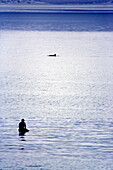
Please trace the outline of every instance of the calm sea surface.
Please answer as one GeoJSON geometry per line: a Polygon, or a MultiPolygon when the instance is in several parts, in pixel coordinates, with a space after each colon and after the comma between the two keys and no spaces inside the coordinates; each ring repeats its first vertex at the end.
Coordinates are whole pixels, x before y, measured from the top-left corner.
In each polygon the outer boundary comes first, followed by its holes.
{"type": "Polygon", "coordinates": [[[1,13],[0,16],[0,169],[7,169],[50,170],[113,170],[113,21],[113,14],[58,14],[14,13],[1,13]],[[27,127],[30,131],[24,136],[19,136],[18,131],[18,124],[22,117],[26,120],[27,127]],[[47,55],[56,53],[57,57],[50,57],[47,55]]]}

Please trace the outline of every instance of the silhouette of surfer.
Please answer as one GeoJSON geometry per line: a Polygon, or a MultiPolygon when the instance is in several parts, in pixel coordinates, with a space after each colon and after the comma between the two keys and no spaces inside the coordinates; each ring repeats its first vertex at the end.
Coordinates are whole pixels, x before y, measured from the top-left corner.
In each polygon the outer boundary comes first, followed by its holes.
{"type": "Polygon", "coordinates": [[[26,129],[26,124],[24,120],[25,119],[21,119],[21,122],[19,124],[19,132],[22,136],[23,135],[30,130],[26,129]]]}

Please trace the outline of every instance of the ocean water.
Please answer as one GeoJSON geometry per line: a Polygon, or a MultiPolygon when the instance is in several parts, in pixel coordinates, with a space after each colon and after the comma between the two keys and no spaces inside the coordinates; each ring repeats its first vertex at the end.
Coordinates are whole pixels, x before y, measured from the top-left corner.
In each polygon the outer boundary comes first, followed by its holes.
{"type": "Polygon", "coordinates": [[[50,12],[42,13],[38,13],[32,12],[34,13],[28,12],[8,12],[10,13],[1,12],[0,15],[0,29],[5,30],[16,30],[35,31],[71,31],[69,32],[75,31],[80,32],[85,31],[89,32],[96,31],[113,31],[113,13],[99,13],[101,14],[95,13],[68,13],[48,13],[50,12]]]}
{"type": "Polygon", "coordinates": [[[0,100],[0,169],[21,169],[58,170],[62,169],[67,170],[113,170],[113,44],[113,26],[112,22],[113,14],[62,14],[6,13],[1,13],[0,16],[0,100]],[[26,120],[27,127],[30,131],[23,136],[19,136],[18,131],[18,125],[22,117],[26,120]],[[57,57],[50,57],[47,55],[56,53],[57,57]]]}

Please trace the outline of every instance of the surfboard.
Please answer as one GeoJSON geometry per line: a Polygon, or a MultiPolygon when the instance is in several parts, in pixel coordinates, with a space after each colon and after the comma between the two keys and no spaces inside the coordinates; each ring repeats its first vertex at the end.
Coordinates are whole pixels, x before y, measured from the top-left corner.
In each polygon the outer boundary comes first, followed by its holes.
{"type": "Polygon", "coordinates": [[[25,129],[21,131],[19,130],[18,129],[19,133],[19,136],[23,136],[26,132],[30,132],[29,131],[28,129],[25,129]]]}

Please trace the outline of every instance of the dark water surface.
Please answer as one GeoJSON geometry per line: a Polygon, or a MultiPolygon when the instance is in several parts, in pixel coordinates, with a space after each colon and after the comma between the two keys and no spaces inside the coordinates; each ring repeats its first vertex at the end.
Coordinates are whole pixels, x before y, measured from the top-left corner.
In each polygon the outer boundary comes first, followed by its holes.
{"type": "Polygon", "coordinates": [[[110,13],[104,14],[96,14],[92,13],[86,14],[66,14],[62,13],[58,14],[50,13],[41,13],[43,14],[37,13],[26,13],[11,12],[7,13],[0,13],[0,29],[11,30],[26,30],[31,31],[29,30],[36,31],[113,31],[113,14],[108,14],[110,13]]]}

